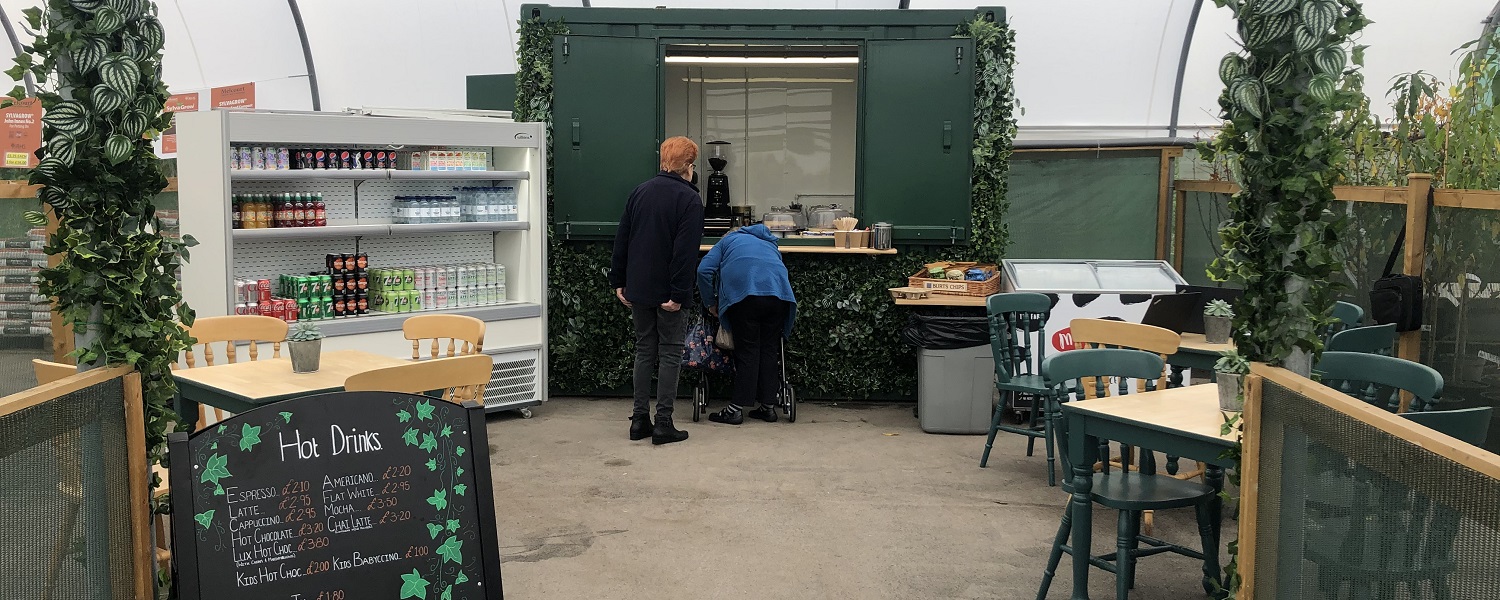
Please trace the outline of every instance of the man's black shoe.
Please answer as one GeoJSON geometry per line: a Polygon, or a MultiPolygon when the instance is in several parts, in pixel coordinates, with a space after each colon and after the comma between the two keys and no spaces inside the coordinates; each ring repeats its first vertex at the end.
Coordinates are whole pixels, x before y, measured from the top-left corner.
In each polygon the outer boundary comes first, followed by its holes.
{"type": "Polygon", "coordinates": [[[644,439],[652,435],[652,423],[649,415],[632,416],[630,430],[630,441],[636,441],[644,439]]]}
{"type": "Polygon", "coordinates": [[[688,432],[679,430],[675,428],[671,419],[657,419],[651,438],[653,446],[678,442],[686,440],[689,436],[688,432]]]}

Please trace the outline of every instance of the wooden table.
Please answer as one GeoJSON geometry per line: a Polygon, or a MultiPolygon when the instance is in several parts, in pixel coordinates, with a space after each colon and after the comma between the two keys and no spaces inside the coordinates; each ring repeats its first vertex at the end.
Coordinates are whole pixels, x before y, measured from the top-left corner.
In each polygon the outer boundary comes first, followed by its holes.
{"type": "Polygon", "coordinates": [[[355,350],[341,350],[322,353],[318,372],[299,374],[292,372],[290,359],[285,357],[178,370],[173,372],[178,388],[176,407],[179,415],[196,420],[200,403],[236,413],[241,413],[272,402],[308,395],[342,390],[345,380],[351,375],[375,369],[406,364],[407,360],[355,350]]]}
{"type": "MultiPolygon", "coordinates": [[[[1204,462],[1207,466],[1204,480],[1218,492],[1223,486],[1223,468],[1233,466],[1233,461],[1220,456],[1234,445],[1236,433],[1219,434],[1226,417],[1218,408],[1217,385],[1199,385],[1121,396],[1063,403],[1062,410],[1070,429],[1068,442],[1073,465],[1072,534],[1071,548],[1084,549],[1073,554],[1073,600],[1087,600],[1093,502],[1090,498],[1094,464],[1098,460],[1099,440],[1107,440],[1204,462]]],[[[1210,518],[1214,526],[1204,550],[1203,583],[1205,591],[1212,595],[1220,579],[1218,524],[1222,510],[1222,501],[1216,493],[1210,505],[1210,518]]]]}
{"type": "Polygon", "coordinates": [[[1166,362],[1172,366],[1170,380],[1172,386],[1182,385],[1182,372],[1187,369],[1202,370],[1209,373],[1213,372],[1214,366],[1218,359],[1235,348],[1234,343],[1216,344],[1211,344],[1207,342],[1204,334],[1194,333],[1182,333],[1178,352],[1168,357],[1166,362]]]}

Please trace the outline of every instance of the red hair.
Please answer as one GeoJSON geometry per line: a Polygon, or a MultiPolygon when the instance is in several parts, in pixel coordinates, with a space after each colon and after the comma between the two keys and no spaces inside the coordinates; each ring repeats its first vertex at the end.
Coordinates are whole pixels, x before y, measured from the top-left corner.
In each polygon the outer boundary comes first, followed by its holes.
{"type": "Polygon", "coordinates": [[[677,136],[665,140],[660,147],[660,169],[686,176],[689,168],[698,158],[698,145],[687,137],[677,136]]]}

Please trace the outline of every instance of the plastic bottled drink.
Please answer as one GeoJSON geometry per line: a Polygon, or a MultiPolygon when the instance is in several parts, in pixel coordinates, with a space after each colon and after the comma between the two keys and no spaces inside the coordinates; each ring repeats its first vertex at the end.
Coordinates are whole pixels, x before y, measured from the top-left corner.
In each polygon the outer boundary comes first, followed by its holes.
{"type": "Polygon", "coordinates": [[[394,199],[392,220],[394,224],[405,224],[409,223],[408,216],[409,202],[405,196],[396,196],[394,199]]]}

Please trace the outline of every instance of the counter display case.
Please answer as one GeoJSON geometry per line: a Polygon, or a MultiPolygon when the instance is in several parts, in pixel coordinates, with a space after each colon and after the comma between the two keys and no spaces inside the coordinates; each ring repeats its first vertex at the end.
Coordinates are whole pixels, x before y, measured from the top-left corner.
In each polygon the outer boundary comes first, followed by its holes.
{"type": "MultiPolygon", "coordinates": [[[[351,114],[211,111],[178,115],[181,230],[199,240],[182,272],[184,296],[200,317],[243,313],[244,294],[237,282],[269,280],[274,287],[282,276],[305,276],[326,271],[328,254],[364,255],[370,270],[499,264],[500,280],[444,282],[453,293],[419,305],[379,306],[378,296],[371,296],[365,311],[312,312],[325,336],[325,350],[358,349],[404,358],[411,357],[411,343],[402,337],[401,323],[412,314],[448,313],[473,316],[487,323],[484,350],[496,365],[484,399],[488,410],[522,410],[546,399],[546,247],[545,132],[540,124],[434,117],[381,117],[351,114]],[[503,202],[479,204],[472,190],[503,190],[503,202]],[[352,150],[356,159],[316,158],[352,150]],[[468,284],[491,293],[460,293],[468,284]],[[248,160],[256,147],[267,160],[248,160]]],[[[414,290],[419,303],[424,291],[419,284],[414,290]]]]}

